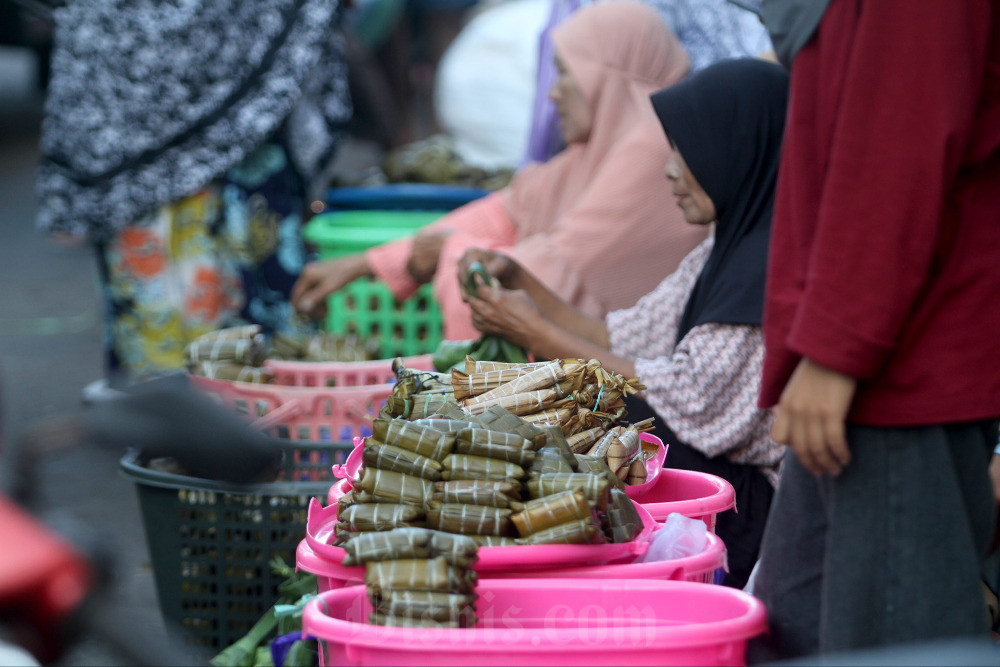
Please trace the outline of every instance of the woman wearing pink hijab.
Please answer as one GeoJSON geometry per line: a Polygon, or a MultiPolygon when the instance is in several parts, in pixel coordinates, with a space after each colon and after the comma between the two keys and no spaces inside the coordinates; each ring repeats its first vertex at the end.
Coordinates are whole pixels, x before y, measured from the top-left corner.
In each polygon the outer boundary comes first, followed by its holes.
{"type": "Polygon", "coordinates": [[[488,248],[509,255],[565,300],[596,318],[632,304],[677,268],[681,259],[705,238],[705,230],[687,224],[663,185],[662,166],[671,152],[649,100],[650,93],[680,81],[688,72],[690,60],[677,39],[653,8],[636,0],[616,0],[585,6],[553,31],[559,77],[549,94],[557,106],[566,148],[548,161],[521,168],[508,187],[457,209],[412,237],[373,248],[362,255],[308,264],[292,292],[293,303],[301,312],[317,312],[325,297],[356,278],[373,275],[384,281],[401,301],[423,283],[433,279],[435,295],[442,309],[445,339],[456,340],[478,338],[455,277],[459,259],[468,247],[488,248]]]}

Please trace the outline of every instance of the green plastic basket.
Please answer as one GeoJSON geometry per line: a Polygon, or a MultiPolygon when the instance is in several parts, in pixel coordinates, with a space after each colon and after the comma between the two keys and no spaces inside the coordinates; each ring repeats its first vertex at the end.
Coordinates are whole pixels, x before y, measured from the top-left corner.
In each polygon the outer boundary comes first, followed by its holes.
{"type": "Polygon", "coordinates": [[[219,651],[245,635],[279,598],[277,587],[284,580],[272,573],[269,562],[277,556],[294,565],[296,545],[304,538],[308,504],[314,497],[325,503],[334,479],[331,466],[345,462],[353,447],[353,443],[274,442],[286,452],[281,481],[251,486],[238,486],[147,469],[135,451],[129,451],[120,461],[121,474],[135,482],[161,611],[166,622],[180,629],[186,643],[219,651]]]}
{"type": "MultiPolygon", "coordinates": [[[[442,318],[431,285],[423,285],[407,300],[399,304],[388,287],[376,279],[362,278],[349,284],[329,297],[325,329],[334,334],[355,334],[363,338],[378,341],[380,358],[421,355],[433,352],[442,339],[442,318]]],[[[440,218],[447,211],[403,210],[349,210],[328,212],[314,217],[304,228],[305,239],[318,247],[322,260],[359,253],[378,245],[401,238],[440,218]]]]}

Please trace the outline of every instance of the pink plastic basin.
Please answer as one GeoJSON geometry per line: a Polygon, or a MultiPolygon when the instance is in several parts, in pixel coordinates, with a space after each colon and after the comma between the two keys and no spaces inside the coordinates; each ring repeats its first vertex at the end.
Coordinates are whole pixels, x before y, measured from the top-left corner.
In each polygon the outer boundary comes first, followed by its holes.
{"type": "Polygon", "coordinates": [[[366,620],[371,610],[364,586],[353,586],[323,593],[305,605],[302,634],[320,639],[320,665],[737,665],[745,664],[746,641],[766,631],[766,614],[762,602],[736,589],[690,582],[666,581],[563,579],[483,579],[477,583],[477,626],[465,629],[408,628],[368,625],[366,620]]]}
{"type": "MultiPolygon", "coordinates": [[[[631,542],[623,543],[599,544],[518,545],[490,547],[481,547],[475,569],[482,576],[513,576],[526,570],[547,571],[558,568],[591,566],[633,562],[647,551],[653,531],[660,527],[642,507],[635,506],[645,527],[631,542]]],[[[311,499],[307,514],[305,543],[311,552],[331,566],[323,571],[329,587],[335,588],[363,578],[364,567],[341,565],[346,554],[343,548],[334,545],[337,518],[335,502],[324,508],[317,499],[311,499]]],[[[315,573],[307,563],[297,563],[302,569],[315,573]]],[[[334,486],[343,485],[348,480],[343,480],[334,486]]]]}
{"type": "MultiPolygon", "coordinates": [[[[665,561],[646,563],[636,562],[539,570],[522,569],[486,571],[481,574],[485,578],[560,578],[672,580],[714,583],[716,570],[727,567],[725,546],[720,538],[709,532],[707,548],[701,554],[665,561]]],[[[296,548],[296,568],[317,576],[319,593],[363,583],[364,567],[347,567],[318,555],[311,548],[307,540],[303,539],[296,548]]]]}
{"type": "Polygon", "coordinates": [[[635,502],[648,511],[655,521],[663,523],[671,513],[680,513],[685,517],[702,519],[710,529],[714,532],[717,514],[735,507],[735,490],[729,482],[715,475],[687,470],[664,468],[651,488],[638,493],[626,486],[626,492],[635,502]]]}

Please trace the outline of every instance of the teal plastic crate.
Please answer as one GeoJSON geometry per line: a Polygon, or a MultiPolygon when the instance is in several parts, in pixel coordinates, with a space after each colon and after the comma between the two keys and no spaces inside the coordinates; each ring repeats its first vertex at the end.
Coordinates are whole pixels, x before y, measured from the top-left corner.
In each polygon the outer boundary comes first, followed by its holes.
{"type": "MultiPolygon", "coordinates": [[[[442,339],[442,318],[431,285],[423,285],[409,298],[398,304],[386,285],[377,279],[363,278],[351,283],[329,297],[325,329],[334,334],[355,334],[364,339],[377,341],[381,359],[433,353],[442,339]]],[[[316,216],[305,227],[304,234],[307,241],[317,246],[322,260],[360,253],[370,248],[411,234],[443,216],[448,211],[406,210],[350,210],[330,212],[316,216]]]]}

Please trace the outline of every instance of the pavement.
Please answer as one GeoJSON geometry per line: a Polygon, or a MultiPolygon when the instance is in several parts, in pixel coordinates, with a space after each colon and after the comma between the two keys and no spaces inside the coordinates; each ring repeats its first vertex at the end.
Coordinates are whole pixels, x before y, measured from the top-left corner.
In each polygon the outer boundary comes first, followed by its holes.
{"type": "MultiPolygon", "coordinates": [[[[207,664],[208,655],[193,653],[165,625],[159,609],[153,573],[135,483],[118,472],[124,450],[83,442],[46,452],[25,476],[13,463],[28,460],[23,451],[30,434],[54,426],[85,409],[80,395],[84,386],[103,376],[102,327],[96,258],[86,243],[54,242],[35,229],[34,179],[38,160],[43,97],[35,82],[35,58],[29,51],[0,46],[0,283],[0,492],[10,494],[16,486],[27,490],[29,510],[90,553],[97,553],[109,576],[90,620],[99,620],[110,639],[92,633],[84,635],[54,664],[67,667],[91,665],[207,664]]],[[[343,146],[332,172],[375,164],[379,154],[372,144],[356,140],[343,146]]],[[[0,536],[0,548],[12,548],[0,536]]],[[[0,624],[0,648],[5,633],[0,624]]]]}
{"type": "MultiPolygon", "coordinates": [[[[87,245],[57,244],[43,237],[35,228],[34,176],[38,159],[42,96],[35,83],[35,60],[29,51],[0,48],[0,180],[0,333],[0,465],[8,473],[28,430],[81,410],[81,388],[102,375],[101,328],[97,268],[91,249],[87,245]]],[[[102,605],[112,610],[104,618],[126,618],[129,635],[126,642],[148,647],[176,645],[162,622],[134,483],[118,474],[121,451],[82,444],[46,455],[35,468],[29,487],[32,511],[79,543],[111,556],[110,579],[102,605]]],[[[73,647],[57,665],[124,665],[146,661],[123,653],[110,642],[89,637],[73,647]]]]}

